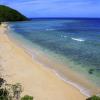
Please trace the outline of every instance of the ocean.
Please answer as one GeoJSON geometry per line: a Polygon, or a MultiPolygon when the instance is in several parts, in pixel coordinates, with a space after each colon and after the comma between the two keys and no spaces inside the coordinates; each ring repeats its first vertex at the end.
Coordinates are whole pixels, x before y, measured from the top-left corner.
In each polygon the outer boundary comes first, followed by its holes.
{"type": "Polygon", "coordinates": [[[28,52],[32,55],[32,57],[50,68],[61,78],[65,81],[66,81],[75,86],[78,88],[82,87],[82,83],[86,85],[83,85],[84,89],[79,90],[85,94],[88,94],[93,92],[98,94],[97,89],[100,89],[100,19],[68,19],[64,18],[58,19],[52,19],[46,18],[48,19],[33,19],[32,21],[20,22],[13,22],[9,23],[10,31],[9,35],[26,48],[28,52]],[[74,78],[74,75],[73,75],[67,76],[67,70],[71,70],[77,74],[74,78]],[[84,79],[88,80],[85,83],[84,81],[80,82],[82,80],[81,77],[84,79]],[[88,82],[93,84],[93,86],[89,86],[88,82]],[[44,57],[45,54],[47,58],[44,57]],[[72,76],[72,80],[70,77],[72,76]],[[74,83],[75,80],[75,85],[74,83]]]}

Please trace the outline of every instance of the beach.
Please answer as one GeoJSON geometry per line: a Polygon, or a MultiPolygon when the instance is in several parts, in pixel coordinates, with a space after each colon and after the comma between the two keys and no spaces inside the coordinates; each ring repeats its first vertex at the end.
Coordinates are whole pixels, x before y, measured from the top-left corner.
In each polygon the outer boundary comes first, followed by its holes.
{"type": "Polygon", "coordinates": [[[11,84],[17,83],[21,83],[24,89],[23,94],[21,95],[29,94],[27,95],[32,95],[34,98],[34,100],[85,100],[87,97],[83,95],[80,91],[71,85],[66,83],[55,75],[55,73],[50,70],[48,69],[50,68],[45,68],[43,64],[37,62],[36,60],[32,59],[32,57],[25,52],[25,50],[14,43],[13,42],[12,40],[8,38],[7,33],[7,29],[3,27],[5,26],[0,26],[0,66],[2,70],[1,71],[2,76],[6,79],[8,83],[13,83],[11,84]]]}

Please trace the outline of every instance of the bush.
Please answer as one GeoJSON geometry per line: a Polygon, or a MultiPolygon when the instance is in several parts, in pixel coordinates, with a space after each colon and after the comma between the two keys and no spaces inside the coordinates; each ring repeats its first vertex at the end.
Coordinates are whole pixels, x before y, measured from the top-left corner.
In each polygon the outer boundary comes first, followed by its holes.
{"type": "Polygon", "coordinates": [[[22,91],[23,91],[22,86],[20,83],[16,83],[16,84],[7,84],[7,82],[3,78],[0,78],[0,100],[33,100],[33,97],[32,96],[26,95],[24,97],[21,98],[20,94],[21,95],[22,91]],[[21,98],[21,99],[20,98],[21,98]]]}
{"type": "Polygon", "coordinates": [[[3,89],[0,89],[0,100],[8,100],[9,96],[9,92],[5,89],[1,88],[3,89]]]}
{"type": "Polygon", "coordinates": [[[17,99],[18,100],[20,99],[20,96],[22,91],[22,87],[20,83],[17,83],[13,85],[12,86],[11,88],[13,92],[13,97],[17,99]]]}
{"type": "Polygon", "coordinates": [[[33,100],[33,97],[28,95],[25,95],[25,96],[20,99],[22,100],[33,100]]]}
{"type": "MultiPolygon", "coordinates": [[[[6,81],[2,78],[0,78],[0,88],[6,81]]],[[[1,25],[1,21],[0,23],[1,25]]]]}
{"type": "Polygon", "coordinates": [[[100,100],[100,97],[96,96],[93,96],[87,99],[85,100],[100,100]]]}

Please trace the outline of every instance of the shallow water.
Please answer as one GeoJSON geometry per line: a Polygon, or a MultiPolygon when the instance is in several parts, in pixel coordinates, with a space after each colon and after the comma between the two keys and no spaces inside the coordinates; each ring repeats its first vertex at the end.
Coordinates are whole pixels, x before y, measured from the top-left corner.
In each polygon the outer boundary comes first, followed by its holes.
{"type": "MultiPolygon", "coordinates": [[[[34,46],[40,49],[46,54],[51,56],[56,59],[56,61],[60,62],[62,63],[76,72],[83,75],[84,76],[92,83],[98,87],[100,87],[100,45],[100,20],[98,19],[91,19],[93,20],[85,19],[78,19],[80,20],[72,19],[38,19],[28,22],[23,22],[9,23],[10,27],[13,32],[13,36],[16,35],[16,34],[21,36],[21,38],[19,39],[19,38],[15,37],[21,41],[23,37],[24,39],[28,40],[27,45],[29,42],[31,46],[29,47],[34,47],[34,46]]],[[[63,70],[67,70],[67,67],[66,69],[63,70]]]]}

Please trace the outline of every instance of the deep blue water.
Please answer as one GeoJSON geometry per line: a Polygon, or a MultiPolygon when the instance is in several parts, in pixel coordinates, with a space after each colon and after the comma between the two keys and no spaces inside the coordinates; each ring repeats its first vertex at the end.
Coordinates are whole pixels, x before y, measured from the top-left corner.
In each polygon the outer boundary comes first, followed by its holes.
{"type": "MultiPolygon", "coordinates": [[[[82,66],[79,67],[86,69],[87,73],[90,75],[97,77],[97,84],[99,84],[100,80],[100,41],[100,19],[61,19],[35,19],[32,21],[26,22],[22,22],[10,23],[11,28],[18,34],[23,36],[26,39],[30,40],[31,42],[36,44],[57,54],[60,54],[65,57],[69,59],[78,65],[78,64],[82,66]]],[[[76,67],[75,65],[74,67],[76,67]]],[[[60,57],[59,58],[60,60],[60,57]]]]}

